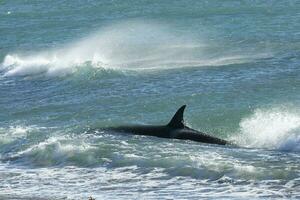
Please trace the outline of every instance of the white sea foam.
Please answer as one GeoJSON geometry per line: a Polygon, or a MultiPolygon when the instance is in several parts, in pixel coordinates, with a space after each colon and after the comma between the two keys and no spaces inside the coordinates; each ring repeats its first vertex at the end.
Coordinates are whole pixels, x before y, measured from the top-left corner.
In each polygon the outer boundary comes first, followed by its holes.
{"type": "Polygon", "coordinates": [[[53,136],[44,141],[30,147],[17,153],[16,157],[24,157],[33,161],[35,165],[41,166],[45,166],[52,165],[65,162],[66,160],[82,162],[89,164],[95,162],[93,157],[93,153],[89,151],[94,148],[83,140],[77,140],[73,138],[69,138],[66,136],[53,136]]]}
{"type": "Polygon", "coordinates": [[[57,49],[48,49],[28,55],[22,54],[10,54],[6,55],[1,65],[2,70],[6,76],[19,76],[39,74],[44,74],[57,76],[72,73],[82,67],[90,66],[94,68],[103,68],[127,70],[135,70],[156,69],[175,68],[193,66],[213,66],[224,65],[248,62],[268,55],[263,54],[251,55],[231,55],[225,54],[211,55],[205,51],[211,46],[207,41],[194,38],[190,35],[181,35],[175,34],[171,27],[164,25],[151,22],[139,21],[128,21],[106,27],[84,38],[65,45],[57,49]]]}
{"type": "Polygon", "coordinates": [[[291,111],[286,108],[275,108],[271,109],[266,110],[260,109],[255,110],[253,114],[243,119],[240,123],[240,134],[235,138],[240,144],[244,146],[262,148],[275,149],[287,151],[300,151],[300,115],[296,112],[291,111]]]}
{"type": "Polygon", "coordinates": [[[17,126],[11,126],[7,128],[0,128],[0,144],[5,144],[13,141],[19,138],[26,137],[27,135],[30,131],[38,129],[38,127],[30,126],[23,126],[19,125],[17,126]]]}

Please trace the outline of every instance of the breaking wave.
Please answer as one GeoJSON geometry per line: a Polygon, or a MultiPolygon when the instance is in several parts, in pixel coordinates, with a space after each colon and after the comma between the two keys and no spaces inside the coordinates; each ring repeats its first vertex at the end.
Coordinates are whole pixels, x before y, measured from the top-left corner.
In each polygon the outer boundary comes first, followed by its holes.
{"type": "Polygon", "coordinates": [[[26,149],[17,153],[14,157],[23,159],[26,162],[28,162],[37,166],[47,166],[58,165],[67,162],[70,164],[79,163],[83,166],[92,165],[95,161],[95,156],[93,150],[94,148],[83,140],[75,139],[71,137],[67,136],[58,136],[54,137],[51,137],[37,144],[33,145],[26,149]]]}
{"type": "Polygon", "coordinates": [[[35,131],[39,129],[39,127],[33,126],[24,126],[18,125],[16,126],[11,126],[8,128],[0,128],[0,144],[6,144],[14,141],[18,139],[26,137],[29,132],[35,131]]]}
{"type": "Polygon", "coordinates": [[[221,52],[216,54],[218,46],[213,44],[209,44],[190,35],[183,36],[178,34],[172,28],[165,25],[154,23],[149,23],[138,21],[128,21],[103,28],[99,31],[77,41],[67,44],[60,48],[56,49],[50,49],[28,55],[24,54],[10,54],[6,55],[1,65],[2,70],[5,76],[24,76],[40,74],[45,74],[51,76],[63,76],[75,72],[80,68],[85,67],[122,70],[168,69],[172,68],[205,66],[214,66],[234,64],[249,62],[267,56],[260,54],[255,55],[251,54],[239,55],[221,52]]]}
{"type": "Polygon", "coordinates": [[[234,136],[240,145],[248,147],[259,148],[277,149],[283,151],[300,151],[300,116],[297,112],[293,112],[285,108],[274,108],[266,110],[260,109],[255,110],[252,115],[243,119],[240,123],[240,133],[238,136],[234,136]]]}

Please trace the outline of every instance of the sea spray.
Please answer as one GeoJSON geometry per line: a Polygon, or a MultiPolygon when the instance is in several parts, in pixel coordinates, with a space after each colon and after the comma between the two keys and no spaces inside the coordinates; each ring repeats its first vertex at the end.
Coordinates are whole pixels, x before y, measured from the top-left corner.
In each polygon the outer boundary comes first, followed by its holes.
{"type": "Polygon", "coordinates": [[[215,66],[235,64],[243,63],[262,58],[269,57],[269,54],[261,53],[248,53],[232,54],[227,52],[217,53],[216,45],[204,38],[199,39],[191,35],[180,35],[170,26],[149,21],[131,20],[104,27],[97,31],[81,39],[76,40],[57,49],[48,49],[27,55],[25,54],[10,54],[6,55],[1,65],[6,76],[27,76],[39,74],[45,74],[51,76],[63,76],[77,71],[83,67],[90,66],[93,68],[98,68],[122,70],[139,70],[168,69],[186,67],[215,66]],[[211,54],[212,50],[215,53],[211,54]]]}
{"type": "Polygon", "coordinates": [[[39,127],[33,126],[24,126],[18,125],[16,126],[11,126],[7,128],[1,127],[0,130],[0,144],[6,144],[14,141],[21,138],[25,138],[29,132],[36,131],[40,128],[39,127]]]}
{"type": "Polygon", "coordinates": [[[255,148],[263,148],[283,150],[290,151],[299,151],[300,139],[299,141],[300,133],[300,114],[297,113],[285,108],[274,108],[270,109],[256,109],[253,114],[243,119],[240,123],[240,134],[235,136],[237,140],[240,145],[255,148]]]}
{"type": "Polygon", "coordinates": [[[300,101],[299,5],[296,1],[226,1],[135,1],[120,0],[108,1],[63,1],[1,1],[0,80],[0,141],[6,142],[0,145],[0,199],[87,199],[90,195],[97,199],[295,199],[300,198],[300,165],[298,121],[300,101]],[[193,142],[102,132],[100,128],[125,124],[165,124],[177,107],[186,103],[190,107],[185,119],[193,128],[224,139],[235,137],[239,147],[211,145],[193,142]],[[86,134],[86,127],[99,128],[97,132],[86,134]],[[288,108],[280,107],[284,105],[293,105],[288,108]]]}

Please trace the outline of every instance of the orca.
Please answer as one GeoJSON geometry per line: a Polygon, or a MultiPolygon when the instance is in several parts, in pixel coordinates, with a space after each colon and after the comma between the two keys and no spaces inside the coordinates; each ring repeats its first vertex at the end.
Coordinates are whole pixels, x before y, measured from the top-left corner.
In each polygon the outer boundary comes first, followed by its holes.
{"type": "Polygon", "coordinates": [[[128,133],[136,135],[140,135],[153,136],[163,138],[177,139],[184,140],[189,140],[204,143],[223,145],[227,145],[232,143],[225,140],[218,138],[212,136],[205,133],[200,132],[189,127],[184,124],[183,116],[186,105],[182,105],[177,111],[171,120],[167,125],[161,125],[157,126],[153,125],[146,125],[126,126],[122,126],[116,127],[106,128],[106,130],[110,130],[115,132],[128,133]]]}

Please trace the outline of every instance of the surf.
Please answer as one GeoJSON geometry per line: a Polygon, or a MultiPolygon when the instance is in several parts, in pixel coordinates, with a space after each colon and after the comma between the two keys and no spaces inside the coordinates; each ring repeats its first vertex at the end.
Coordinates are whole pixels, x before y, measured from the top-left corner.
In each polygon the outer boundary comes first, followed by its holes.
{"type": "Polygon", "coordinates": [[[29,53],[10,53],[5,56],[1,66],[1,70],[5,76],[32,76],[42,74],[48,76],[64,76],[75,73],[86,67],[121,71],[123,70],[132,71],[163,70],[168,69],[192,67],[215,66],[238,64],[250,62],[254,60],[268,57],[271,55],[264,53],[245,53],[241,54],[220,52],[219,54],[211,54],[212,48],[217,48],[215,44],[208,41],[205,37],[201,38],[190,35],[184,35],[177,33],[176,29],[169,25],[151,21],[131,20],[105,26],[99,30],[89,34],[79,39],[75,39],[70,43],[59,45],[55,48],[47,49],[29,53]]]}
{"type": "Polygon", "coordinates": [[[291,109],[283,106],[284,107],[275,107],[267,109],[257,109],[250,115],[242,119],[239,124],[239,132],[231,137],[239,144],[246,147],[271,149],[281,151],[291,151],[300,152],[300,114],[295,110],[291,111],[291,109]]]}

